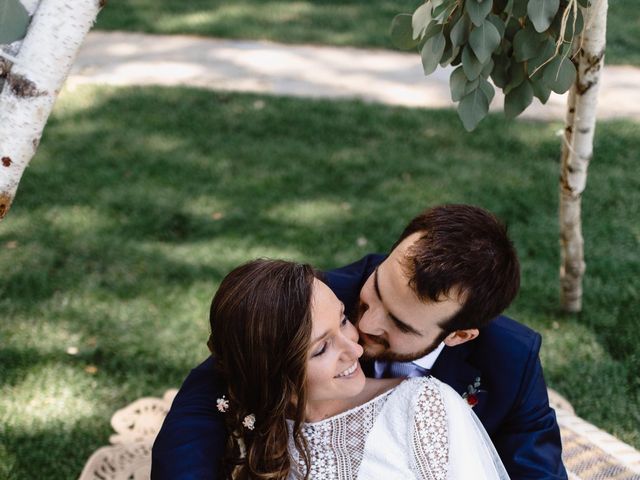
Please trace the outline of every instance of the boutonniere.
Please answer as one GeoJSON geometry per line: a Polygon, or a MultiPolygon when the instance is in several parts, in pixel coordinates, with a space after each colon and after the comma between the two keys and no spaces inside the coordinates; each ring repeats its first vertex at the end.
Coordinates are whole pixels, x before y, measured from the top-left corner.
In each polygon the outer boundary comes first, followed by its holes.
{"type": "Polygon", "coordinates": [[[485,391],[480,389],[481,383],[481,377],[476,377],[473,384],[468,385],[467,390],[462,396],[470,406],[472,408],[477,405],[479,400],[477,394],[485,391]]]}

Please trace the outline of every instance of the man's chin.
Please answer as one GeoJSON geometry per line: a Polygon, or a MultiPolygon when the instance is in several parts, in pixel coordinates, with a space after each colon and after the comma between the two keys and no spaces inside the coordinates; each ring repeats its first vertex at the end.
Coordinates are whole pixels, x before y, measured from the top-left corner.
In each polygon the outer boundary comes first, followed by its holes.
{"type": "Polygon", "coordinates": [[[406,362],[415,360],[423,356],[419,354],[398,354],[378,345],[373,346],[364,346],[363,360],[368,360],[405,362],[406,362]]]}

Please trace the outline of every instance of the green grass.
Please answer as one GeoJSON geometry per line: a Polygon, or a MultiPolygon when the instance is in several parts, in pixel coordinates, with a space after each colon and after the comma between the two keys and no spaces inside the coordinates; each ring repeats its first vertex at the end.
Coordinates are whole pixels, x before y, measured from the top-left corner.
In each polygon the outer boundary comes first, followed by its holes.
{"type": "MultiPolygon", "coordinates": [[[[344,46],[391,48],[388,32],[391,21],[397,13],[411,13],[421,1],[380,0],[374,2],[362,0],[236,0],[232,2],[217,0],[131,0],[125,1],[112,0],[100,14],[96,28],[108,30],[125,30],[166,34],[190,34],[228,38],[263,39],[289,43],[313,43],[344,46]]],[[[609,0],[607,64],[640,64],[640,10],[636,0],[609,0]]]]}
{"type": "Polygon", "coordinates": [[[521,295],[508,313],[544,333],[543,360],[549,384],[568,397],[580,415],[640,448],[640,384],[637,373],[640,356],[636,325],[640,314],[640,230],[636,208],[640,203],[640,181],[634,173],[640,153],[638,124],[621,121],[600,123],[584,204],[587,271],[584,313],[574,318],[558,313],[558,237],[556,229],[559,125],[508,120],[492,115],[472,134],[464,133],[455,112],[404,109],[349,102],[314,101],[213,93],[199,90],[148,88],[112,89],[87,87],[63,94],[50,121],[38,153],[21,184],[14,207],[0,226],[0,435],[0,479],[76,478],[90,453],[108,442],[112,412],[142,396],[160,396],[166,389],[179,386],[189,369],[206,357],[208,302],[224,274],[238,263],[261,255],[308,261],[323,269],[342,265],[372,251],[386,251],[406,222],[424,207],[443,202],[468,202],[487,207],[506,220],[521,256],[523,279],[521,295]],[[68,355],[67,348],[76,346],[78,354],[68,355]]]}

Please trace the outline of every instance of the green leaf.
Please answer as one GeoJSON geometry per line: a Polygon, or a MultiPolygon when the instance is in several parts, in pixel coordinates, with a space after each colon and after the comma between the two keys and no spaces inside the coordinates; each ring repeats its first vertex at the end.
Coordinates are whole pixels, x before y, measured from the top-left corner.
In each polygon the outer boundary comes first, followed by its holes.
{"type": "Polygon", "coordinates": [[[529,81],[525,80],[507,94],[505,98],[504,108],[505,114],[508,118],[514,118],[517,116],[529,106],[533,98],[533,90],[529,81]]]}
{"type": "Polygon", "coordinates": [[[523,17],[527,14],[527,10],[528,0],[514,0],[512,15],[517,18],[519,18],[523,17]]]}
{"type": "Polygon", "coordinates": [[[491,57],[488,62],[484,64],[484,65],[481,72],[481,76],[485,78],[485,79],[489,77],[489,76],[493,70],[495,65],[494,61],[491,57]]]}
{"type": "Polygon", "coordinates": [[[474,25],[480,26],[491,10],[493,4],[493,0],[466,0],[465,7],[466,5],[466,11],[474,25]]]}
{"type": "Polygon", "coordinates": [[[501,18],[494,14],[490,14],[487,18],[495,26],[498,31],[500,35],[500,37],[504,37],[506,27],[504,22],[503,22],[501,18]]]}
{"type": "Polygon", "coordinates": [[[456,46],[452,46],[450,42],[446,41],[446,46],[441,59],[440,64],[441,67],[445,67],[452,63],[458,55],[461,47],[456,46]]]}
{"type": "Polygon", "coordinates": [[[535,80],[531,80],[532,87],[534,96],[537,97],[544,105],[548,100],[550,96],[551,89],[545,85],[542,79],[535,80]]]}
{"type": "Polygon", "coordinates": [[[476,89],[462,98],[458,106],[458,114],[463,124],[464,128],[468,131],[474,130],[481,120],[487,115],[489,107],[489,103],[485,94],[480,88],[476,88],[476,89]]]}
{"type": "Polygon", "coordinates": [[[425,32],[424,33],[423,40],[427,40],[437,34],[443,32],[443,25],[436,22],[438,21],[434,20],[428,25],[428,26],[425,32]]]}
{"type": "Polygon", "coordinates": [[[578,0],[579,5],[584,8],[586,8],[590,6],[590,0],[578,0]]]}
{"type": "Polygon", "coordinates": [[[527,7],[527,13],[537,32],[543,32],[547,30],[551,24],[559,8],[559,0],[529,0],[527,7]]]}
{"type": "Polygon", "coordinates": [[[455,5],[455,0],[448,0],[443,3],[437,7],[434,7],[432,15],[434,19],[435,19],[442,23],[446,20],[451,13],[455,5]]]}
{"type": "Polygon", "coordinates": [[[421,53],[423,68],[425,75],[431,74],[437,68],[444,51],[446,43],[445,38],[442,32],[440,32],[427,40],[427,41],[423,47],[421,53]]]}
{"type": "Polygon", "coordinates": [[[508,76],[509,80],[507,84],[503,89],[505,94],[507,94],[513,89],[519,86],[523,81],[526,77],[524,69],[524,65],[522,63],[512,62],[509,68],[508,72],[508,76]]]}
{"type": "Polygon", "coordinates": [[[419,42],[418,40],[414,39],[413,34],[412,19],[412,15],[408,14],[398,14],[392,21],[390,32],[390,38],[393,45],[399,49],[408,50],[417,46],[419,42]]]}
{"type": "Polygon", "coordinates": [[[454,46],[461,46],[468,41],[469,33],[471,22],[467,14],[463,14],[453,27],[451,31],[450,36],[451,41],[454,46]]]}
{"type": "Polygon", "coordinates": [[[475,80],[480,74],[484,65],[478,61],[473,52],[470,46],[468,44],[463,48],[462,59],[462,64],[465,74],[469,80],[475,80]]]}
{"type": "Polygon", "coordinates": [[[493,52],[498,46],[500,43],[501,38],[499,33],[495,26],[489,20],[485,20],[481,25],[472,30],[469,39],[469,43],[478,60],[483,64],[489,60],[493,52]]]}
{"type": "Polygon", "coordinates": [[[462,67],[457,67],[451,74],[449,81],[452,101],[456,102],[461,100],[461,99],[466,93],[466,87],[468,80],[464,72],[462,67]]]}
{"type": "Polygon", "coordinates": [[[543,70],[543,81],[553,92],[560,94],[565,93],[571,86],[574,82],[576,77],[576,68],[568,55],[563,55],[555,57],[543,70]]]}
{"type": "Polygon", "coordinates": [[[504,88],[509,80],[508,73],[511,62],[509,56],[505,53],[499,55],[494,57],[495,65],[491,73],[491,77],[495,85],[500,88],[504,88]]]}
{"type": "Polygon", "coordinates": [[[541,70],[536,71],[539,67],[552,58],[555,54],[555,42],[551,38],[547,38],[547,39],[542,45],[536,57],[530,59],[527,63],[527,71],[529,76],[541,77],[541,70]]]}
{"type": "Polygon", "coordinates": [[[481,77],[478,77],[478,78],[472,81],[467,81],[467,83],[465,87],[464,95],[466,95],[470,93],[476,89],[479,85],[481,77]]]}
{"type": "Polygon", "coordinates": [[[479,80],[479,89],[484,93],[487,98],[488,103],[490,104],[493,99],[495,95],[495,90],[493,86],[484,78],[480,77],[479,80]]]}
{"type": "Polygon", "coordinates": [[[527,24],[525,28],[516,33],[513,40],[513,47],[514,55],[517,61],[520,62],[536,57],[544,49],[544,45],[541,43],[547,38],[543,35],[535,31],[531,24],[527,24]]]}
{"type": "Polygon", "coordinates": [[[431,2],[428,0],[418,7],[412,16],[412,21],[413,39],[417,40],[421,38],[425,31],[428,25],[431,20],[431,2]]]}
{"type": "Polygon", "coordinates": [[[0,44],[9,44],[14,42],[23,38],[26,34],[30,19],[27,11],[19,0],[0,0],[0,44]]]}

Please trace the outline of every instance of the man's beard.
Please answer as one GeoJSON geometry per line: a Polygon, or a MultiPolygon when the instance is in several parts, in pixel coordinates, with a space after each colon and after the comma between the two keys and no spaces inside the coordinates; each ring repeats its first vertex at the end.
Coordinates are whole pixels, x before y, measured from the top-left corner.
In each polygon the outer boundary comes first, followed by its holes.
{"type": "Polygon", "coordinates": [[[407,362],[413,361],[424,357],[435,350],[449,333],[443,331],[431,344],[424,349],[416,352],[401,354],[393,352],[389,350],[390,347],[387,341],[379,337],[374,337],[367,335],[368,339],[384,348],[381,352],[374,354],[370,354],[367,349],[367,345],[360,340],[359,343],[364,348],[363,359],[366,360],[379,360],[384,361],[407,362]]]}
{"type": "MultiPolygon", "coordinates": [[[[362,359],[367,360],[396,361],[394,362],[410,362],[422,358],[437,349],[444,339],[451,333],[445,330],[442,330],[433,342],[425,348],[417,352],[401,354],[390,351],[390,344],[383,338],[363,333],[359,331],[359,344],[363,347],[364,351],[362,359]],[[363,335],[371,342],[383,347],[381,352],[374,354],[368,353],[367,344],[363,342],[363,335]]],[[[356,320],[355,325],[357,327],[362,315],[366,309],[359,303],[356,314],[356,320]]]]}

